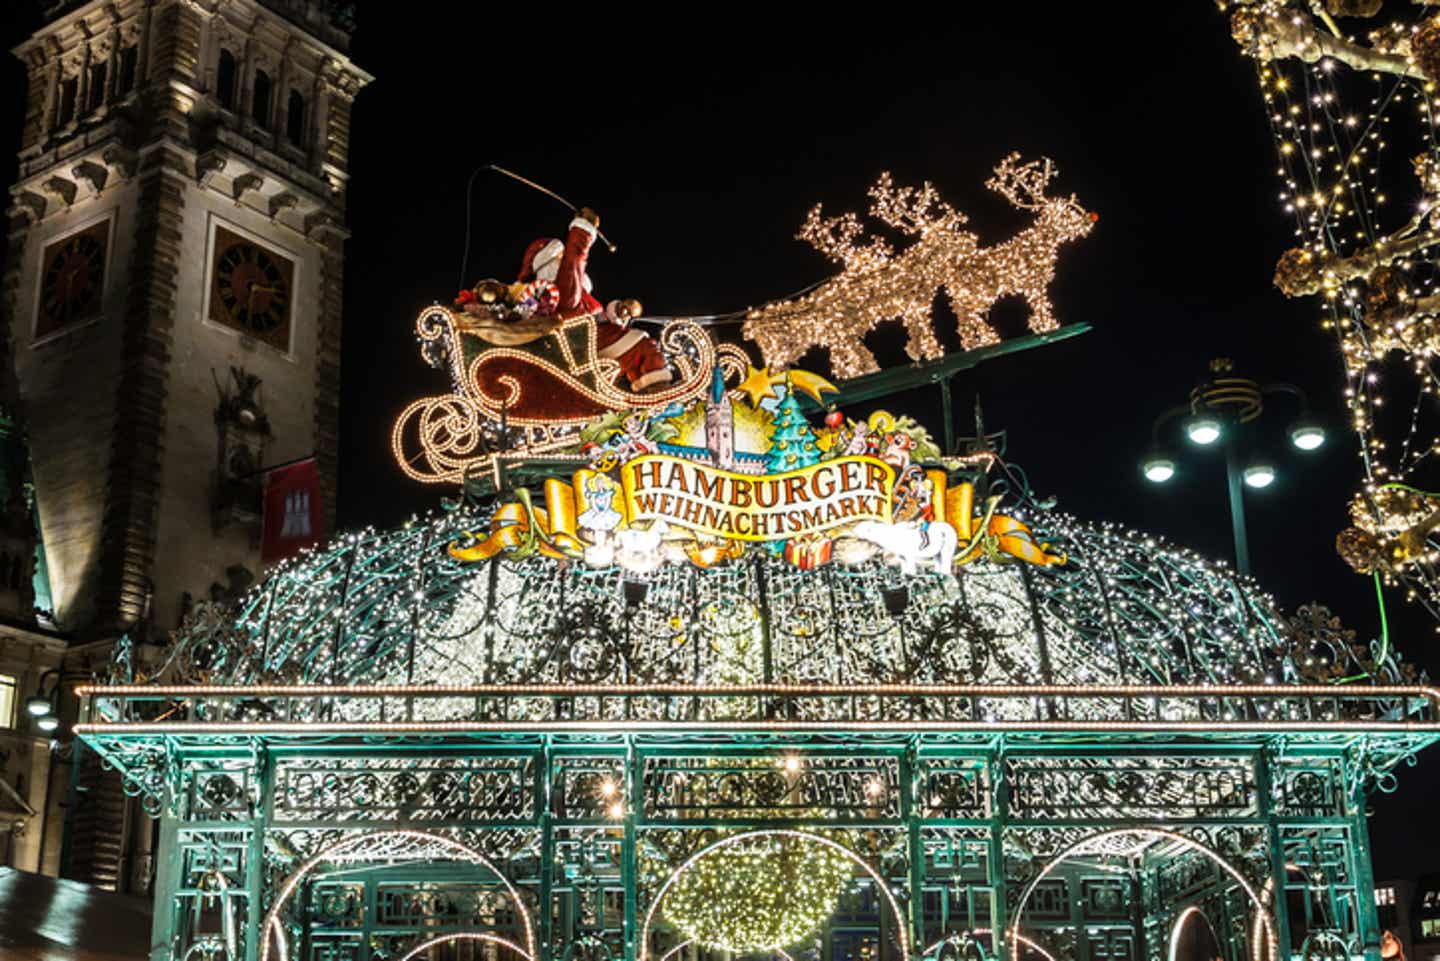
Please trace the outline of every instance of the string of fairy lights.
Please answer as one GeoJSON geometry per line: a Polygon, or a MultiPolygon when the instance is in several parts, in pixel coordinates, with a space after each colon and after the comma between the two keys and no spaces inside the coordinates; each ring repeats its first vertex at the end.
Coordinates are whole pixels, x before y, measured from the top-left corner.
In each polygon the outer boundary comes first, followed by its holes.
{"type": "MultiPolygon", "coordinates": [[[[158,680],[212,684],[589,684],[623,682],[745,683],[1218,684],[1324,682],[1342,679],[1402,682],[1411,674],[1390,652],[1373,653],[1323,614],[1302,622],[1282,616],[1271,600],[1220,564],[1123,527],[1087,524],[1054,511],[1017,511],[1046,541],[1068,554],[1069,564],[1022,572],[1016,565],[977,565],[960,581],[926,576],[900,577],[882,564],[829,565],[807,572],[765,554],[704,569],[664,566],[644,578],[568,565],[539,555],[467,565],[442,549],[466,531],[487,528],[493,508],[479,506],[442,512],[389,531],[361,530],[281,565],[232,612],[214,618],[197,609],[147,676],[117,674],[116,681],[158,680]],[[1041,656],[1041,629],[1050,640],[1048,661],[1041,656]]],[[[326,719],[358,721],[378,719],[376,702],[349,698],[326,709],[326,719]]],[[[538,696],[514,719],[549,717],[550,702],[538,696]]],[[[445,720],[442,704],[416,715],[416,721],[445,720]]],[[[656,697],[650,708],[667,718],[668,698],[656,697]]]]}
{"type": "Polygon", "coordinates": [[[1400,20],[1380,21],[1383,4],[1345,0],[1305,3],[1288,0],[1220,0],[1239,48],[1253,60],[1277,154],[1278,203],[1294,222],[1294,246],[1278,257],[1274,283],[1286,297],[1315,299],[1321,328],[1335,338],[1343,364],[1343,399],[1358,440],[1363,480],[1347,505],[1349,525],[1337,534],[1337,553],[1356,570],[1404,592],[1440,620],[1440,548],[1431,536],[1440,522],[1440,464],[1440,292],[1435,252],[1440,248],[1440,145],[1434,132],[1440,120],[1440,19],[1433,9],[1412,5],[1400,20]]]}

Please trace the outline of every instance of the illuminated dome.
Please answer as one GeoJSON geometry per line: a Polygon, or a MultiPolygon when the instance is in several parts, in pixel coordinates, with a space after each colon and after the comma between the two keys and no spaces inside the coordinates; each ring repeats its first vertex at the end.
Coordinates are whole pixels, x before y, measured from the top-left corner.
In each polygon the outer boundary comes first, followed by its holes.
{"type": "MultiPolygon", "coordinates": [[[[178,632],[169,670],[183,680],[233,684],[476,685],[730,685],[770,683],[816,685],[1190,685],[1289,682],[1330,679],[1363,670],[1386,677],[1348,637],[1322,613],[1288,622],[1266,595],[1222,566],[1151,537],[1079,522],[1055,511],[1034,511],[1028,519],[1040,537],[1069,560],[1051,567],[977,560],[949,579],[927,574],[905,577],[876,559],[851,567],[835,563],[804,571],[762,550],[718,566],[664,565],[643,579],[616,569],[596,571],[540,555],[466,564],[450,556],[445,546],[490,525],[489,507],[466,507],[387,531],[343,535],[329,548],[283,565],[246,597],[237,611],[207,607],[178,632]]],[[[1029,708],[1010,697],[995,716],[1029,708]]],[[[370,712],[378,708],[369,700],[335,710],[370,712]]]]}

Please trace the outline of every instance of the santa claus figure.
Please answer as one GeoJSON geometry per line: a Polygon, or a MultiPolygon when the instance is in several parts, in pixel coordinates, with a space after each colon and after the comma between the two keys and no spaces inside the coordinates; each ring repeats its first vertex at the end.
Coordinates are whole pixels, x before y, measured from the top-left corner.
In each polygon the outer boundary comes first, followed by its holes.
{"type": "Polygon", "coordinates": [[[591,281],[587,273],[588,255],[598,229],[599,216],[588,208],[583,208],[570,224],[565,241],[545,238],[535,240],[526,248],[518,281],[527,284],[538,282],[540,286],[553,285],[558,297],[552,312],[561,321],[584,315],[597,315],[596,334],[597,353],[600,357],[617,361],[632,390],[638,391],[670,383],[675,376],[654,341],[645,333],[630,326],[630,320],[640,315],[640,305],[635,300],[615,300],[603,306],[591,293],[591,281]]]}

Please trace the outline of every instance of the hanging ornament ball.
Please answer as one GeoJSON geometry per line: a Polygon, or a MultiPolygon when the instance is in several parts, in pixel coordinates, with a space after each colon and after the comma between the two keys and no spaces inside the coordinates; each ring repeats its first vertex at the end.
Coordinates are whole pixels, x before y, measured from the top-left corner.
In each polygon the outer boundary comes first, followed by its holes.
{"type": "Polygon", "coordinates": [[[827,426],[833,429],[837,429],[843,425],[845,420],[843,413],[838,410],[833,409],[826,414],[825,421],[827,426]]]}
{"type": "Polygon", "coordinates": [[[1428,18],[1413,33],[1411,39],[1411,52],[1416,63],[1427,78],[1432,81],[1440,80],[1440,18],[1428,18]]]}
{"type": "Polygon", "coordinates": [[[1372,325],[1386,321],[1399,308],[1404,288],[1403,276],[1398,270],[1388,267],[1380,267],[1373,271],[1368,278],[1365,296],[1366,316],[1367,322],[1372,325]]]}
{"type": "Polygon", "coordinates": [[[1271,60],[1273,50],[1278,40],[1277,29],[1281,26],[1277,17],[1261,8],[1249,7],[1237,7],[1231,18],[1230,24],[1233,39],[1239,45],[1246,55],[1261,60],[1271,60]]]}
{"type": "Polygon", "coordinates": [[[1358,573],[1369,574],[1381,565],[1383,557],[1380,541],[1374,535],[1355,527],[1350,527],[1341,531],[1336,538],[1336,550],[1340,557],[1358,573]]]}
{"type": "Polygon", "coordinates": [[[1381,9],[1383,5],[1383,0],[1326,0],[1326,9],[1332,16],[1345,17],[1357,17],[1366,18],[1375,16],[1381,9]]]}
{"type": "Polygon", "coordinates": [[[1299,248],[1293,248],[1284,252],[1278,261],[1274,278],[1274,285],[1287,297],[1309,296],[1320,291],[1321,282],[1320,262],[1313,252],[1299,248]]]}

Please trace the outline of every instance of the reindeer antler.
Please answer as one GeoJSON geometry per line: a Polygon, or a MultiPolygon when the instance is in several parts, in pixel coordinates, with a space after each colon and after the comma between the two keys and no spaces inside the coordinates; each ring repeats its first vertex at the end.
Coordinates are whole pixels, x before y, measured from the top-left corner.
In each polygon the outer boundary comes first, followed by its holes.
{"type": "Polygon", "coordinates": [[[1058,169],[1050,159],[1044,158],[1025,164],[1019,164],[1020,152],[1011,152],[994,169],[994,175],[986,181],[986,187],[1002,195],[1013,205],[1021,209],[1036,209],[1046,203],[1045,188],[1058,173],[1058,169]]]}
{"type": "Polygon", "coordinates": [[[811,209],[804,223],[796,236],[809,244],[828,258],[849,268],[863,268],[888,261],[894,252],[882,238],[872,237],[864,244],[858,243],[865,234],[865,227],[854,213],[846,213],[836,217],[826,218],[822,216],[822,208],[818,205],[811,209]]]}
{"type": "Polygon", "coordinates": [[[883,172],[868,192],[872,200],[870,211],[875,218],[907,235],[919,234],[930,228],[939,227],[954,228],[966,222],[967,218],[941,199],[937,189],[927,181],[919,188],[910,187],[896,188],[889,172],[883,172]]]}

